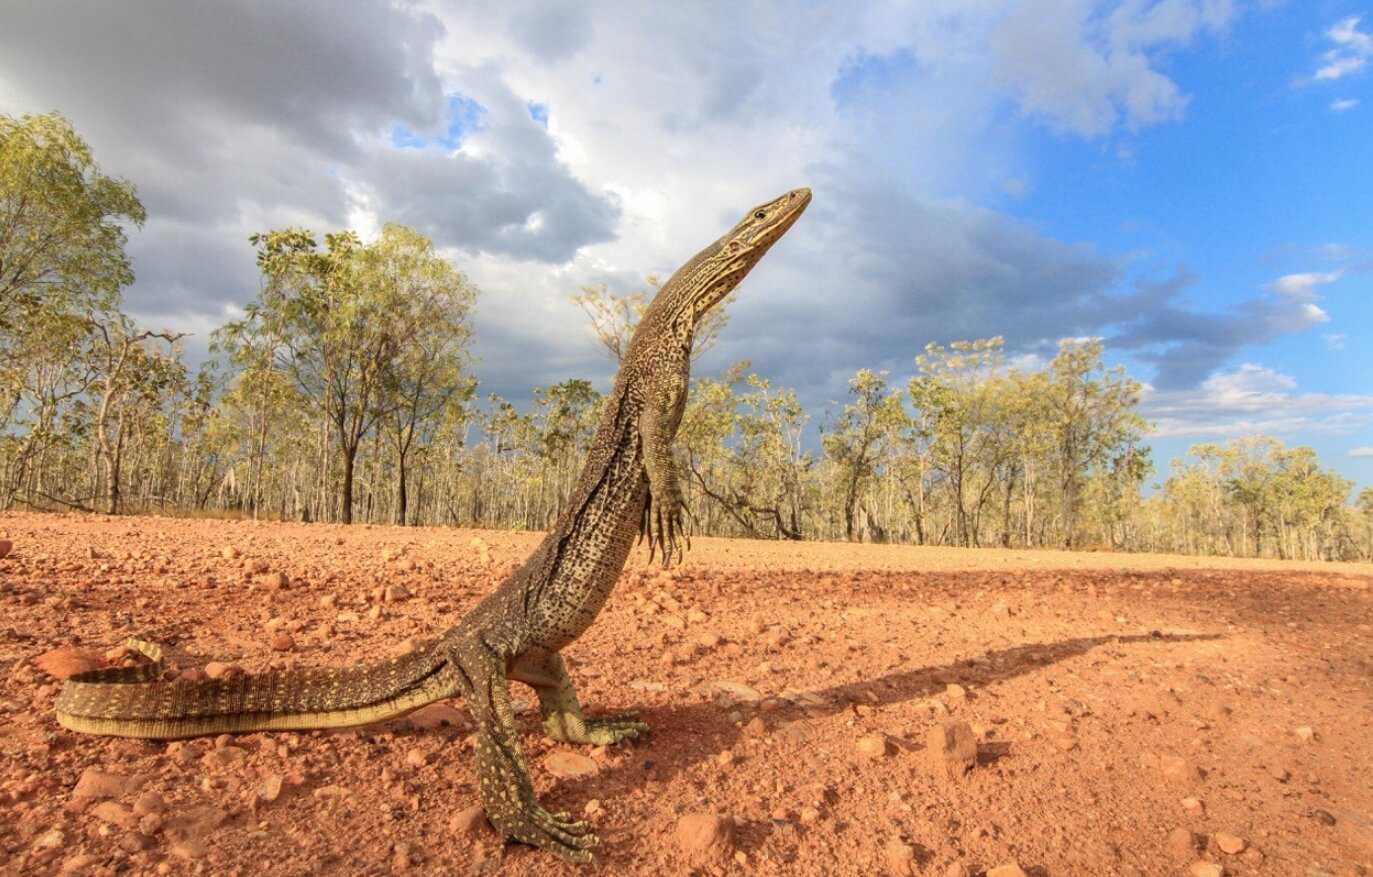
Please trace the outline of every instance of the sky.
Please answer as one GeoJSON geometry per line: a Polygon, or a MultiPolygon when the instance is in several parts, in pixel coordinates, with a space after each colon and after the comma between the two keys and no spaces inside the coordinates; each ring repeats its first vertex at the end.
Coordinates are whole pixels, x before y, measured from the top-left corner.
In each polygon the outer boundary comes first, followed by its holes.
{"type": "Polygon", "coordinates": [[[696,365],[696,374],[717,374],[740,358],[777,385],[794,388],[812,415],[841,404],[857,369],[886,370],[903,387],[926,343],[1003,335],[1011,361],[1030,366],[1051,358],[1060,338],[1102,337],[1108,358],[1145,384],[1143,413],[1154,425],[1155,483],[1190,445],[1261,433],[1316,448],[1324,464],[1367,487],[1373,479],[1373,0],[955,0],[641,3],[592,0],[472,2],[92,2],[0,0],[0,114],[61,111],[91,145],[104,171],[134,182],[149,218],[128,240],[137,280],[126,292],[127,309],[148,326],[190,332],[190,358],[259,291],[250,233],[288,226],[373,233],[390,220],[419,228],[481,288],[474,328],[481,391],[527,401],[532,388],[584,376],[606,391],[614,371],[570,295],[586,284],[632,292],[652,273],[664,277],[759,203],[800,185],[815,192],[809,211],[743,283],[718,346],[696,365]]]}

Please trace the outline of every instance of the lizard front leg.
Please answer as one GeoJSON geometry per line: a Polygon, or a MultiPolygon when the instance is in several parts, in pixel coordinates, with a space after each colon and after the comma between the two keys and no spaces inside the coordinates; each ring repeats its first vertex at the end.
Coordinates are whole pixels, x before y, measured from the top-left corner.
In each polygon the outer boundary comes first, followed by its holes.
{"type": "Polygon", "coordinates": [[[525,655],[515,662],[507,676],[532,686],[539,699],[545,734],[554,741],[596,745],[607,745],[633,738],[649,730],[648,724],[637,720],[637,710],[591,719],[585,717],[561,656],[557,651],[538,655],[525,655]]]}
{"type": "Polygon", "coordinates": [[[480,798],[488,819],[503,837],[546,849],[569,861],[588,862],[594,860],[590,848],[600,843],[589,823],[575,819],[567,812],[551,813],[539,804],[535,795],[516,729],[506,681],[504,659],[476,636],[465,638],[454,646],[451,659],[458,670],[460,692],[464,696],[477,727],[477,770],[480,798]]]}
{"type": "Polygon", "coordinates": [[[683,541],[686,537],[681,519],[684,506],[677,469],[672,453],[672,444],[682,413],[685,389],[678,391],[659,389],[651,393],[640,419],[639,432],[645,469],[649,483],[649,495],[644,507],[639,538],[648,537],[651,563],[655,548],[661,552],[663,566],[670,566],[674,553],[679,561],[684,557],[683,541]]]}

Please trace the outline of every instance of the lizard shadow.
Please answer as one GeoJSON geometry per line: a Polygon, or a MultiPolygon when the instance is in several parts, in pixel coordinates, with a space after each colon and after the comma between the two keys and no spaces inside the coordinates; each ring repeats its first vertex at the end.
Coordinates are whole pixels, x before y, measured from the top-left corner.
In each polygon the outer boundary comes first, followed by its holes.
{"type": "MultiPolygon", "coordinates": [[[[1109,635],[1073,638],[1052,643],[1027,644],[991,651],[977,658],[907,670],[897,670],[875,679],[809,689],[817,697],[804,704],[782,701],[775,710],[765,711],[756,704],[746,712],[763,716],[774,744],[805,747],[818,722],[865,704],[875,709],[931,696],[953,683],[984,688],[1068,660],[1107,644],[1194,642],[1221,639],[1221,634],[1152,634],[1142,635],[1109,635]]],[[[642,794],[645,785],[667,781],[728,750],[733,750],[747,736],[744,728],[729,720],[729,711],[736,708],[710,699],[693,702],[644,707],[642,714],[653,730],[647,740],[630,743],[612,769],[601,771],[589,785],[586,779],[559,781],[549,789],[553,800],[642,794]]],[[[979,748],[979,761],[986,765],[1010,754],[1007,743],[983,743],[979,748]]],[[[895,738],[898,748],[919,749],[920,745],[895,738]]],[[[804,763],[797,763],[797,779],[805,774],[804,763]]],[[[804,759],[824,756],[809,751],[804,759]]]]}

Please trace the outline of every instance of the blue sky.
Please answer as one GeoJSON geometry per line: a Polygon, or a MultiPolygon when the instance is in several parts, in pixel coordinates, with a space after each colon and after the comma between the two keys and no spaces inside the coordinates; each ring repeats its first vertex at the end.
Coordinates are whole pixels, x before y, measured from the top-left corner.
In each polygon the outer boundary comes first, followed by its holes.
{"type": "Polygon", "coordinates": [[[1018,363],[1043,362],[1063,337],[1104,337],[1109,357],[1144,382],[1159,478],[1188,445],[1260,433],[1315,447],[1326,465],[1373,487],[1373,177],[1366,156],[1373,155],[1373,3],[1323,0],[875,0],[851,3],[709,0],[672,7],[619,0],[419,1],[298,1],[272,6],[229,0],[172,17],[158,0],[105,4],[52,0],[9,8],[0,38],[0,113],[63,111],[90,143],[105,169],[135,182],[150,218],[129,240],[138,280],[127,292],[128,307],[145,323],[191,333],[191,356],[258,291],[250,233],[290,225],[371,233],[392,220],[426,232],[481,288],[475,335],[482,389],[524,404],[532,388],[582,376],[607,389],[613,371],[569,295],[589,283],[627,292],[673,270],[755,204],[802,184],[816,192],[810,211],[743,284],[719,345],[697,370],[716,373],[741,358],[779,385],[793,387],[814,416],[841,402],[858,368],[884,369],[902,386],[925,343],[1001,335],[1018,363]]]}

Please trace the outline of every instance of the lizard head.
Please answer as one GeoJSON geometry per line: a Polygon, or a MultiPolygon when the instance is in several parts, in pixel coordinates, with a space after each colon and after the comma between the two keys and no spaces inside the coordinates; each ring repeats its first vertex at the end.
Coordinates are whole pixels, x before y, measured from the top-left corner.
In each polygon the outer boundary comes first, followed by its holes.
{"type": "Polygon", "coordinates": [[[751,209],[738,224],[693,261],[697,270],[695,282],[688,285],[689,300],[682,303],[694,325],[712,308],[727,296],[795,222],[810,203],[812,195],[809,188],[799,188],[751,209]]]}

